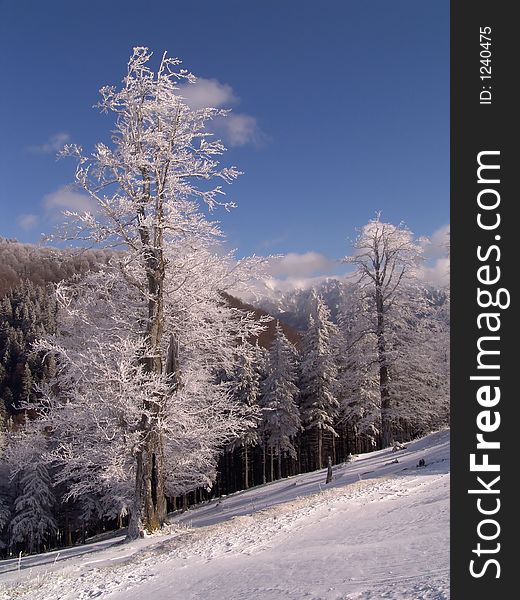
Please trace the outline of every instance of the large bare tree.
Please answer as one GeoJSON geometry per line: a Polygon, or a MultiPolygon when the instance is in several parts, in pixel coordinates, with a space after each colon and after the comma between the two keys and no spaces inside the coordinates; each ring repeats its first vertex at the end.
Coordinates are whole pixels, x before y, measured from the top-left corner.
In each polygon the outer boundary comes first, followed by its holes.
{"type": "MultiPolygon", "coordinates": [[[[103,86],[99,106],[102,112],[116,115],[110,145],[99,142],[89,156],[77,145],[66,146],[63,154],[77,157],[76,184],[88,194],[96,209],[86,213],[68,213],[61,236],[97,245],[121,248],[117,276],[110,274],[115,283],[111,293],[120,293],[126,301],[136,302],[133,324],[123,309],[124,325],[140,338],[135,343],[140,366],[128,367],[128,376],[147,380],[148,392],[135,394],[141,415],[135,428],[139,435],[132,449],[135,460],[135,490],[133,496],[130,534],[134,536],[144,529],[153,530],[161,526],[166,519],[166,455],[165,424],[169,396],[180,392],[181,384],[179,348],[186,347],[186,342],[178,337],[184,329],[178,324],[187,316],[181,305],[191,299],[191,307],[199,305],[198,311],[207,311],[209,302],[218,318],[189,311],[192,327],[194,321],[207,329],[208,322],[220,322],[212,338],[221,341],[221,355],[229,354],[229,345],[251,334],[251,323],[234,315],[229,321],[227,333],[220,292],[235,284],[243,265],[237,267],[229,257],[212,255],[211,248],[221,233],[198,210],[197,205],[232,207],[231,203],[220,202],[224,192],[214,180],[230,183],[240,174],[235,168],[219,167],[217,158],[226,148],[207,131],[207,123],[213,119],[225,115],[226,111],[213,108],[192,110],[183,99],[181,84],[195,83],[193,75],[178,66],[181,61],[163,56],[156,72],[150,68],[152,53],[145,47],[134,48],[121,88],[103,86]],[[123,286],[132,292],[117,291],[123,286]]],[[[66,293],[62,309],[67,311],[74,296],[66,293]]],[[[110,351],[110,345],[99,346],[105,352],[110,351]]],[[[91,305],[100,300],[90,298],[91,305]]]]}
{"type": "Polygon", "coordinates": [[[415,279],[422,259],[422,249],[410,230],[402,224],[396,225],[382,222],[378,213],[375,218],[362,227],[354,244],[354,251],[352,255],[345,258],[344,261],[355,266],[358,284],[369,300],[366,308],[374,314],[373,329],[368,328],[358,337],[361,341],[365,335],[373,334],[376,340],[381,420],[381,442],[383,448],[391,444],[393,435],[392,428],[392,414],[390,384],[392,376],[392,350],[389,346],[390,321],[393,312],[399,312],[401,294],[406,285],[415,279]]]}

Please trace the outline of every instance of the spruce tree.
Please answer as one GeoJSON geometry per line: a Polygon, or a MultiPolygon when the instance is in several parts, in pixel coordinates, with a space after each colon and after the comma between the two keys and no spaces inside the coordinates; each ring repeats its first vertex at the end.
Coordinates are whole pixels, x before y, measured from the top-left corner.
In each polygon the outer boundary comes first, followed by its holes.
{"type": "Polygon", "coordinates": [[[259,443],[259,424],[261,416],[258,402],[260,394],[260,377],[259,366],[260,354],[258,346],[254,347],[248,344],[249,351],[245,350],[241,352],[241,356],[233,377],[235,388],[235,396],[240,404],[246,406],[251,415],[250,420],[250,424],[241,436],[231,444],[231,448],[242,448],[243,464],[243,488],[248,489],[250,485],[250,472],[251,468],[250,459],[250,449],[259,443]]]}
{"type": "Polygon", "coordinates": [[[281,477],[282,455],[286,454],[295,460],[296,456],[296,449],[294,445],[294,439],[301,427],[299,413],[296,401],[298,389],[295,383],[296,379],[296,352],[294,347],[286,338],[278,322],[275,329],[275,335],[269,351],[266,369],[266,377],[263,382],[261,403],[263,417],[262,430],[264,443],[269,452],[271,461],[271,481],[274,477],[274,456],[278,458],[278,476],[281,477]]]}
{"type": "Polygon", "coordinates": [[[329,432],[331,440],[331,451],[334,452],[334,438],[338,435],[333,425],[338,412],[337,387],[337,369],[334,346],[337,333],[337,328],[330,319],[330,312],[320,296],[314,290],[311,296],[311,310],[308,327],[303,340],[301,385],[301,416],[307,435],[307,442],[314,446],[314,468],[323,468],[324,452],[324,435],[329,432]]]}
{"type": "Polygon", "coordinates": [[[52,488],[52,482],[46,467],[36,456],[20,468],[18,486],[19,492],[14,502],[13,516],[9,525],[10,541],[11,549],[18,543],[23,543],[28,553],[41,551],[42,547],[57,530],[57,525],[53,513],[55,501],[52,488]]]}

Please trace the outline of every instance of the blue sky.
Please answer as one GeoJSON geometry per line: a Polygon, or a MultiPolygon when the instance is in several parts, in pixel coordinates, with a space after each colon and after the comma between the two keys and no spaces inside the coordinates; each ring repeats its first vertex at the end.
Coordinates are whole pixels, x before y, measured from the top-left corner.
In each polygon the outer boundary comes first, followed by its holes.
{"type": "Polygon", "coordinates": [[[66,139],[89,148],[99,139],[105,139],[111,122],[92,108],[102,85],[120,83],[132,46],[147,45],[159,56],[165,50],[183,60],[184,66],[203,79],[207,96],[232,107],[234,116],[222,133],[230,149],[224,159],[246,173],[226,191],[240,206],[230,214],[218,215],[231,244],[242,255],[292,252],[296,256],[311,252],[333,259],[345,255],[353,233],[380,209],[384,220],[395,222],[403,220],[417,235],[429,235],[449,222],[449,1],[441,0],[250,1],[148,2],[92,0],[88,2],[0,0],[0,36],[3,42],[0,64],[2,75],[0,165],[2,181],[0,235],[33,242],[50,229],[58,208],[68,201],[63,187],[73,180],[74,163],[54,160],[54,149],[66,139]]]}

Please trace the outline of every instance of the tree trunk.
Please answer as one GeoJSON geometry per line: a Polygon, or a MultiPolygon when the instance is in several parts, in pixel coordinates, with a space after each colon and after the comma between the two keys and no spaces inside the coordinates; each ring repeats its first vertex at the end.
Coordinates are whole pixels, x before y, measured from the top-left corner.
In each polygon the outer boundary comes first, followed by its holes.
{"type": "Polygon", "coordinates": [[[128,538],[133,539],[143,536],[144,530],[151,532],[160,528],[166,522],[167,508],[165,489],[164,446],[163,436],[154,420],[143,425],[143,435],[145,439],[136,457],[135,499],[128,530],[128,538]]]}
{"type": "Polygon", "coordinates": [[[317,468],[322,470],[323,466],[322,456],[323,440],[323,431],[321,427],[318,427],[317,432],[317,468]]]}
{"type": "Polygon", "coordinates": [[[266,482],[266,447],[265,442],[262,446],[262,483],[265,484],[266,482]]]}
{"type": "Polygon", "coordinates": [[[273,482],[274,480],[274,450],[272,446],[270,448],[270,481],[273,482]]]}
{"type": "Polygon", "coordinates": [[[383,294],[380,287],[376,285],[377,334],[377,345],[379,368],[379,382],[381,405],[381,442],[382,448],[390,447],[392,440],[392,430],[390,414],[390,395],[388,387],[389,381],[389,372],[387,358],[384,317],[383,294]]]}
{"type": "Polygon", "coordinates": [[[65,545],[68,546],[72,546],[72,531],[70,523],[69,515],[69,511],[66,505],[65,508],[65,541],[65,545]]]}
{"type": "Polygon", "coordinates": [[[244,456],[244,489],[248,489],[249,487],[249,459],[248,444],[244,442],[244,452],[243,450],[244,456]]]}
{"type": "MultiPolygon", "coordinates": [[[[145,530],[151,532],[161,527],[166,521],[167,507],[165,491],[164,442],[159,423],[165,399],[161,397],[156,397],[145,403],[141,424],[141,444],[136,453],[136,471],[134,504],[131,514],[127,536],[132,539],[143,535],[145,530]]],[[[155,199],[155,224],[150,227],[144,225],[145,217],[145,206],[151,199],[151,186],[149,174],[143,168],[142,172],[143,182],[142,205],[137,216],[143,224],[138,228],[143,250],[143,262],[147,280],[148,302],[148,317],[146,323],[146,334],[148,345],[148,354],[141,359],[146,372],[163,375],[163,363],[161,349],[164,325],[164,293],[165,263],[163,253],[163,199],[159,194],[155,199]]],[[[172,374],[172,391],[180,384],[178,365],[178,346],[171,335],[165,369],[165,374],[172,374]]]]}

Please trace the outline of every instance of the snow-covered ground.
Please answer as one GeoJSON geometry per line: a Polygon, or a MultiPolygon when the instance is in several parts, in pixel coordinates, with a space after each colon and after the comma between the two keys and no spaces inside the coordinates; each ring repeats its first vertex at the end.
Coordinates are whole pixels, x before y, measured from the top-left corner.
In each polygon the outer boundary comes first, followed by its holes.
{"type": "Polygon", "coordinates": [[[378,600],[387,599],[414,600],[439,600],[449,598],[449,431],[442,431],[408,444],[407,449],[394,453],[389,450],[358,456],[353,462],[334,468],[334,482],[325,486],[325,470],[298,476],[235,494],[171,518],[170,532],[123,544],[120,538],[23,559],[19,570],[17,561],[0,561],[0,600],[82,600],[97,598],[116,600],[319,600],[378,600]],[[416,467],[422,457],[426,467],[416,467]]]}

